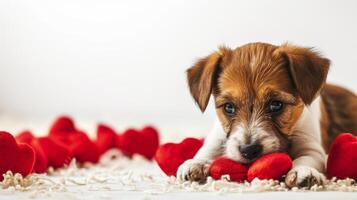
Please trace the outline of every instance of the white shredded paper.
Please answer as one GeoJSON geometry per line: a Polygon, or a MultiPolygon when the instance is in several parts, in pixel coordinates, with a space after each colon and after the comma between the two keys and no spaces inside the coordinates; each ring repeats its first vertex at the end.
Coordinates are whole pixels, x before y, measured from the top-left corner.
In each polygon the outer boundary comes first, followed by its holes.
{"type": "MultiPolygon", "coordinates": [[[[10,172],[4,173],[4,179],[0,184],[2,191],[8,194],[15,194],[19,192],[26,193],[30,198],[43,197],[49,197],[57,193],[67,192],[80,195],[89,191],[98,192],[102,192],[102,198],[107,198],[106,191],[138,191],[152,195],[158,195],[166,193],[181,192],[210,192],[218,194],[227,193],[260,192],[289,191],[283,182],[271,180],[260,180],[256,179],[251,182],[239,183],[229,182],[229,176],[225,176],[220,180],[213,180],[210,176],[205,184],[200,184],[193,182],[180,182],[174,177],[168,177],[163,174],[155,162],[151,162],[140,156],[135,156],[131,159],[124,156],[117,150],[113,149],[104,154],[97,165],[89,164],[85,164],[79,167],[75,161],[72,161],[69,166],[57,170],[49,169],[47,174],[34,174],[25,178],[18,174],[13,174],[10,172]]],[[[357,192],[357,185],[353,179],[338,180],[334,178],[328,181],[326,185],[322,186],[314,186],[308,191],[332,191],[357,192]]],[[[292,188],[291,191],[307,191],[307,189],[292,188]]]]}

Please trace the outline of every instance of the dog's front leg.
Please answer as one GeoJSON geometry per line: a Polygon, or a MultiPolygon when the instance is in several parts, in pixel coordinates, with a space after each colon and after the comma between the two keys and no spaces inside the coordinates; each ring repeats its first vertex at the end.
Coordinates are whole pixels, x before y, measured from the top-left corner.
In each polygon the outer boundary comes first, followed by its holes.
{"type": "Polygon", "coordinates": [[[325,170],[325,158],[326,156],[322,147],[316,138],[303,133],[299,133],[292,141],[292,147],[290,153],[290,155],[294,158],[293,163],[293,168],[287,175],[285,179],[286,185],[291,188],[294,187],[307,187],[309,188],[315,184],[320,185],[324,184],[325,180],[324,172],[325,170]]]}
{"type": "Polygon", "coordinates": [[[219,156],[222,155],[225,142],[226,142],[226,135],[221,126],[218,119],[215,124],[214,128],[205,139],[204,143],[193,159],[186,160],[178,169],[177,174],[177,178],[182,181],[193,181],[204,182],[209,174],[209,167],[212,161],[219,156]]]}

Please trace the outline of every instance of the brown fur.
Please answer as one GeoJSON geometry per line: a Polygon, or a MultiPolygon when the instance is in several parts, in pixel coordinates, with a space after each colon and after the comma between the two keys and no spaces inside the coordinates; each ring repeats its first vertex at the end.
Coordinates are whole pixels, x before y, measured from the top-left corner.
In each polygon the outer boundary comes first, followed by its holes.
{"type": "Polygon", "coordinates": [[[330,61],[328,59],[321,57],[318,53],[314,51],[310,48],[304,48],[288,45],[283,45],[278,49],[286,56],[289,63],[289,68],[292,79],[297,90],[299,95],[306,104],[310,104],[319,93],[319,91],[322,87],[326,80],[327,75],[329,68],[330,61]]]}
{"type": "Polygon", "coordinates": [[[321,126],[324,127],[322,132],[322,136],[323,146],[326,152],[328,152],[329,147],[333,141],[339,133],[347,132],[357,134],[357,96],[350,91],[344,88],[337,86],[328,84],[322,89],[321,93],[323,104],[322,113],[324,114],[321,122],[321,126]]]}
{"type": "Polygon", "coordinates": [[[190,91],[193,97],[199,106],[202,112],[205,110],[209,100],[209,98],[212,92],[213,87],[216,83],[218,76],[220,70],[221,70],[220,66],[224,65],[227,62],[229,62],[231,51],[230,49],[222,47],[219,53],[215,52],[208,56],[198,61],[194,66],[187,70],[187,77],[188,83],[190,87],[190,91]]]}

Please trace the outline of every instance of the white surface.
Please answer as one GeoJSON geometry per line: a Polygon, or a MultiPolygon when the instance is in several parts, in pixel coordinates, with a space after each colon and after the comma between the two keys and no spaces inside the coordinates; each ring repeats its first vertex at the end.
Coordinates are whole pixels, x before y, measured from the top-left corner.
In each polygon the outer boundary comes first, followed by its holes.
{"type": "MultiPolygon", "coordinates": [[[[337,198],[347,200],[357,198],[357,192],[300,192],[285,191],[286,189],[271,181],[260,182],[256,181],[251,184],[247,184],[229,183],[225,181],[214,181],[204,185],[176,182],[174,178],[165,177],[155,163],[147,161],[140,157],[136,157],[132,160],[119,156],[119,159],[107,162],[109,155],[118,155],[117,151],[112,151],[101,159],[100,164],[86,168],[77,168],[73,163],[66,169],[62,169],[58,171],[52,172],[50,176],[41,175],[37,175],[31,178],[35,182],[30,186],[25,189],[20,187],[10,187],[0,191],[0,199],[9,200],[15,199],[19,200],[26,199],[65,199],[70,200],[83,199],[87,200],[110,199],[143,199],[147,200],[152,199],[207,199],[205,200],[225,199],[293,199],[292,200],[304,198],[311,199],[319,199],[323,198],[325,200],[337,198]],[[284,191],[282,192],[263,192],[265,191],[284,191]]],[[[343,183],[339,183],[338,187],[328,186],[333,190],[347,190],[343,183]]],[[[348,188],[351,190],[357,191],[357,185],[348,188]]]]}
{"type": "Polygon", "coordinates": [[[217,45],[224,44],[234,47],[250,42],[261,41],[279,44],[288,41],[302,45],[318,47],[333,63],[329,80],[357,90],[356,68],[357,58],[355,54],[357,50],[356,1],[352,0],[341,1],[337,0],[297,0],[293,1],[277,0],[260,1],[216,0],[208,2],[204,0],[176,0],[172,1],[160,0],[148,1],[128,0],[124,1],[110,0],[103,1],[71,0],[52,1],[42,0],[1,0],[0,8],[0,112],[30,121],[40,118],[48,120],[61,113],[68,113],[82,120],[105,121],[122,124],[133,124],[152,123],[160,125],[167,124],[172,128],[180,128],[185,127],[193,132],[204,132],[210,129],[213,118],[213,110],[210,106],[209,114],[202,116],[194,104],[187,89],[184,72],[196,58],[203,56],[216,49],[217,45]]]}

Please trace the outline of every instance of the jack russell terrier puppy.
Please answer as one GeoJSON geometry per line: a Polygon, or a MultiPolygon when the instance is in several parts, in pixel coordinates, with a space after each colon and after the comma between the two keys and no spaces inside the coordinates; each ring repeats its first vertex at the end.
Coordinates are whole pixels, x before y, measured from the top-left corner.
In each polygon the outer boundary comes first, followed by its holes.
{"type": "Polygon", "coordinates": [[[211,95],[214,97],[216,111],[218,119],[215,127],[205,140],[204,144],[193,159],[188,160],[181,165],[177,172],[177,177],[182,180],[205,182],[207,176],[210,163],[216,158],[223,155],[229,158],[242,163],[249,163],[265,154],[276,152],[287,152],[293,159],[293,167],[286,177],[285,182],[288,187],[310,187],[316,184],[323,184],[325,180],[324,174],[326,154],[333,139],[341,132],[348,132],[357,133],[357,96],[346,89],[333,85],[325,84],[330,62],[312,49],[286,44],[279,46],[263,43],[251,43],[232,50],[226,47],[222,47],[216,52],[200,60],[187,71],[188,84],[192,95],[202,112],[205,110],[211,95]]]}

